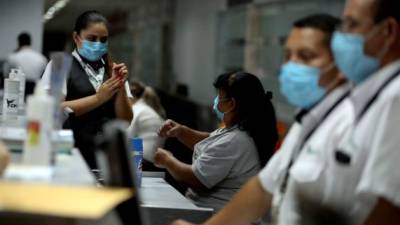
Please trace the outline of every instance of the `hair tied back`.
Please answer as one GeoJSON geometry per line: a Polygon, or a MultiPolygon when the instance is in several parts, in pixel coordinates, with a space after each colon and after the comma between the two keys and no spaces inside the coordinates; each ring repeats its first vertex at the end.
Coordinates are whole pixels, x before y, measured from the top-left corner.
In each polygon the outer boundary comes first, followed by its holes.
{"type": "Polygon", "coordinates": [[[265,95],[268,100],[272,100],[273,96],[273,93],[270,91],[266,91],[265,95]]]}

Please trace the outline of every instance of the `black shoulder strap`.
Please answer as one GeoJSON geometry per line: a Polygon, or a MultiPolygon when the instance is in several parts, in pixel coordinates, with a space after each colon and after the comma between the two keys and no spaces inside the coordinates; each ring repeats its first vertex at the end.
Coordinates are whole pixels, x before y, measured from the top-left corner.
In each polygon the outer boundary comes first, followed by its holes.
{"type": "Polygon", "coordinates": [[[338,105],[349,95],[351,91],[349,90],[342,95],[344,96],[342,96],[338,99],[337,100],[325,113],[318,122],[318,126],[317,124],[309,133],[307,133],[305,137],[302,141],[299,149],[302,149],[307,141],[312,135],[319,126],[330,114],[336,107],[338,105]]]}
{"type": "Polygon", "coordinates": [[[292,167],[295,161],[300,154],[304,146],[308,139],[309,139],[319,126],[330,114],[351,92],[349,89],[348,91],[344,93],[341,97],[337,99],[325,113],[318,122],[315,127],[310,130],[309,133],[306,134],[304,138],[296,149],[297,151],[292,153],[291,159],[285,173],[285,176],[280,188],[281,193],[285,193],[287,186],[288,181],[291,167],[292,167]]]}
{"type": "Polygon", "coordinates": [[[368,110],[377,99],[382,92],[391,82],[392,81],[400,75],[400,70],[398,70],[388,78],[379,88],[376,92],[369,100],[366,105],[365,105],[357,116],[356,120],[356,124],[357,123],[361,120],[368,110]]]}

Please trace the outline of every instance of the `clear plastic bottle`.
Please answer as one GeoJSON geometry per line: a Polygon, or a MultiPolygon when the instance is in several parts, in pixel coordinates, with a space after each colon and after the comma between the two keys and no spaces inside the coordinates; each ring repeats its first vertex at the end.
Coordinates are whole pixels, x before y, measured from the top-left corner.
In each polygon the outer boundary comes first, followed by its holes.
{"type": "Polygon", "coordinates": [[[26,80],[26,76],[24,72],[23,72],[21,68],[18,68],[17,71],[17,77],[20,81],[19,98],[19,109],[22,110],[24,109],[25,105],[25,92],[26,80]]]}
{"type": "Polygon", "coordinates": [[[3,109],[3,121],[6,122],[10,120],[17,120],[18,118],[19,101],[20,93],[19,95],[20,87],[20,81],[18,78],[18,73],[17,69],[12,69],[9,75],[9,78],[4,79],[4,88],[3,109]]]}
{"type": "Polygon", "coordinates": [[[46,166],[51,166],[53,155],[51,137],[53,126],[53,118],[55,101],[42,86],[39,82],[35,89],[34,94],[28,97],[27,104],[27,136],[24,145],[24,163],[29,165],[46,166]]]}

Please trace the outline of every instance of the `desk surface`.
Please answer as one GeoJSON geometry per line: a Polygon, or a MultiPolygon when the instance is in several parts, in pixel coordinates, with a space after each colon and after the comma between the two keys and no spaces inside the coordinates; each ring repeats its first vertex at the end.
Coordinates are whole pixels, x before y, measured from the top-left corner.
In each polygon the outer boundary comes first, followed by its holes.
{"type": "Polygon", "coordinates": [[[170,208],[183,209],[194,210],[198,210],[202,209],[195,205],[187,199],[180,193],[170,185],[163,179],[161,178],[143,177],[142,184],[142,188],[140,189],[140,193],[143,204],[141,204],[145,207],[151,207],[170,208]]]}
{"type": "MultiPolygon", "coordinates": [[[[158,177],[148,177],[144,176],[142,179],[142,186],[140,189],[140,196],[143,207],[152,207],[174,209],[209,211],[211,210],[199,207],[198,207],[180,193],[170,185],[162,178],[158,177]]],[[[49,183],[65,185],[77,185],[92,186],[96,184],[95,179],[80,153],[78,149],[73,149],[71,154],[57,154],[56,159],[56,164],[53,175],[49,183]]],[[[22,155],[19,153],[12,153],[12,162],[17,164],[21,163],[22,155]]]]}
{"type": "MultiPolygon", "coordinates": [[[[95,179],[93,175],[90,171],[89,168],[80,153],[78,149],[73,149],[70,154],[57,154],[56,159],[56,165],[53,169],[53,174],[51,178],[50,183],[64,185],[79,185],[92,186],[96,184],[95,179]]],[[[12,164],[16,164],[17,165],[21,164],[22,160],[22,153],[11,153],[11,160],[12,164]]]]}

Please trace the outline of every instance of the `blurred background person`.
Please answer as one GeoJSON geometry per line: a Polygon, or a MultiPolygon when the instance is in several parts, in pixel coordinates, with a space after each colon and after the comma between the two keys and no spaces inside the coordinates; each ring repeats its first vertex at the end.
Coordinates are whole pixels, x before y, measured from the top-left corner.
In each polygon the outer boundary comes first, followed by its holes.
{"type": "Polygon", "coordinates": [[[143,155],[144,159],[150,162],[154,162],[154,155],[158,147],[162,147],[164,142],[164,138],[160,137],[157,132],[164,122],[166,118],[166,114],[164,109],[161,104],[158,96],[154,90],[150,87],[145,85],[138,81],[134,81],[131,85],[131,89],[133,97],[133,103],[132,108],[134,116],[132,121],[128,129],[129,135],[131,137],[137,137],[143,139],[143,145],[144,151],[143,155]]]}
{"type": "Polygon", "coordinates": [[[12,68],[21,68],[24,73],[25,73],[26,77],[25,96],[32,94],[36,83],[41,77],[46,67],[47,59],[40,53],[32,49],[31,44],[32,42],[30,34],[25,32],[18,35],[18,46],[15,52],[10,55],[6,61],[3,66],[3,73],[6,78],[12,68]]]}
{"type": "Polygon", "coordinates": [[[211,133],[196,131],[169,119],[160,130],[160,135],[164,137],[176,137],[180,141],[193,150],[193,161],[192,165],[183,163],[175,158],[171,153],[163,149],[158,149],[155,156],[155,165],[167,169],[177,181],[183,182],[190,187],[186,194],[197,206],[210,207],[217,211],[223,207],[249,178],[257,174],[273,154],[278,138],[274,108],[271,102],[272,95],[270,92],[266,93],[259,79],[254,75],[243,72],[221,74],[215,81],[214,86],[218,90],[218,95],[214,101],[214,110],[218,118],[224,122],[225,127],[218,129],[211,133]]]}

